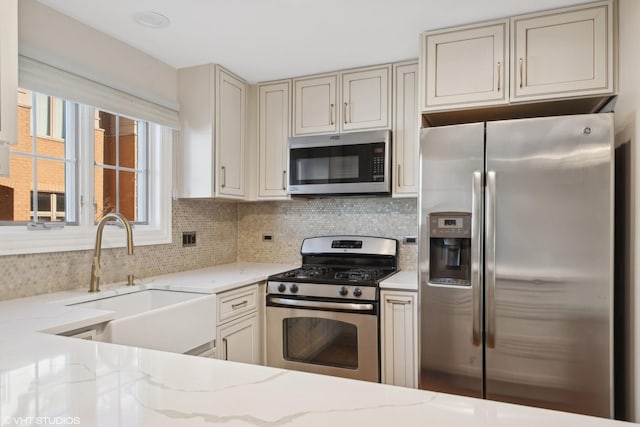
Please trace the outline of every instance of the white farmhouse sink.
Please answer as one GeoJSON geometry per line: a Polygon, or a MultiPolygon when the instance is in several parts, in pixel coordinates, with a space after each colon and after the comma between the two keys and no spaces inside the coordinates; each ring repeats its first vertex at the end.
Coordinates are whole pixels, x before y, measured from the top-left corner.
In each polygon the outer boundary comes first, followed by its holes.
{"type": "Polygon", "coordinates": [[[186,352],[214,340],[216,333],[216,295],[210,295],[163,290],[149,289],[135,292],[107,297],[68,305],[70,306],[113,311],[117,318],[107,323],[100,340],[113,343],[180,353],[186,352]]]}

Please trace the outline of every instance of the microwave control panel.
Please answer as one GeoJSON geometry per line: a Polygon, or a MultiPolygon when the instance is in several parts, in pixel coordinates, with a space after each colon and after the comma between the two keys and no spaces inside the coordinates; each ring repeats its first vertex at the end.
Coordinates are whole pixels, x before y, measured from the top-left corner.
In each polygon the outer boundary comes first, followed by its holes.
{"type": "Polygon", "coordinates": [[[385,173],[385,152],[384,145],[381,144],[380,146],[375,146],[373,150],[372,163],[372,182],[383,182],[385,173]]]}

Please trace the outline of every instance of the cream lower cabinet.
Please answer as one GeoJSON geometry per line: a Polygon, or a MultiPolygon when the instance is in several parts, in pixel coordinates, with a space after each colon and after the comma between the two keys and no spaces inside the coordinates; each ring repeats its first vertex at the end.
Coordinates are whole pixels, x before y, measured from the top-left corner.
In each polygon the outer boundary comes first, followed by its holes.
{"type": "Polygon", "coordinates": [[[414,388],[417,388],[417,371],[418,367],[417,356],[417,292],[381,290],[381,383],[414,388]]]}
{"type": "Polygon", "coordinates": [[[216,355],[218,359],[228,360],[246,363],[261,364],[261,330],[258,306],[259,302],[259,285],[255,284],[218,294],[216,346],[216,355]]]}
{"type": "Polygon", "coordinates": [[[512,43],[511,66],[511,101],[537,100],[564,96],[580,96],[614,92],[613,51],[613,10],[610,2],[601,2],[586,6],[565,9],[561,12],[546,12],[515,17],[511,19],[511,37],[512,43]]]}
{"type": "Polygon", "coordinates": [[[219,327],[218,326],[217,334],[218,358],[220,359],[253,364],[260,364],[260,360],[259,335],[260,331],[258,313],[254,313],[219,327]]]}
{"type": "Polygon", "coordinates": [[[418,109],[418,62],[413,62],[393,64],[393,71],[394,88],[393,95],[393,126],[392,130],[394,167],[393,172],[393,189],[392,193],[394,197],[417,197],[418,189],[419,154],[419,139],[420,117],[418,109]]]}

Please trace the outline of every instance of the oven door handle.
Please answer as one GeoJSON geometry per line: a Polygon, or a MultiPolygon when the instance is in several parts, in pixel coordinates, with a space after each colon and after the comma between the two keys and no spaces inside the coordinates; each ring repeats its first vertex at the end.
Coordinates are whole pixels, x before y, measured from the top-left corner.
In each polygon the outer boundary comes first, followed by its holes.
{"type": "Polygon", "coordinates": [[[371,311],[375,308],[373,304],[359,303],[349,303],[329,302],[319,301],[299,300],[274,297],[270,299],[270,301],[277,304],[299,307],[317,308],[356,311],[371,311]]]}

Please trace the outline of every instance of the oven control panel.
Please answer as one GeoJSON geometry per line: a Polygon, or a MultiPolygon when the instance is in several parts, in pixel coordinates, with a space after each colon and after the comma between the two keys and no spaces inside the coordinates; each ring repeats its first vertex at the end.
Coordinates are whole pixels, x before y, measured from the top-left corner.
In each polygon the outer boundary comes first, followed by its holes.
{"type": "Polygon", "coordinates": [[[330,298],[358,299],[361,300],[373,301],[377,300],[377,287],[367,286],[328,284],[303,283],[289,282],[269,281],[267,285],[267,290],[268,294],[278,294],[283,295],[330,298]]]}

